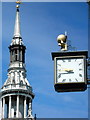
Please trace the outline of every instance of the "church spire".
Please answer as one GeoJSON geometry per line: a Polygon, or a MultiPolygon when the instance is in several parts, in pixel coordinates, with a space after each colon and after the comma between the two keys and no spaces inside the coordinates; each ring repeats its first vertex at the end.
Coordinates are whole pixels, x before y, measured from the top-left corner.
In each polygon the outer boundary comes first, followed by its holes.
{"type": "Polygon", "coordinates": [[[25,63],[25,52],[26,48],[22,42],[22,38],[20,34],[20,25],[19,10],[19,6],[20,2],[19,0],[15,3],[17,3],[16,9],[17,8],[16,12],[15,29],[13,38],[11,43],[9,47],[10,55],[10,62],[8,70],[7,79],[1,89],[0,94],[1,95],[0,100],[1,106],[0,106],[2,110],[2,114],[1,119],[21,119],[19,118],[24,119],[22,118],[26,119],[29,118],[27,119],[33,120],[32,111],[32,101],[34,97],[34,96],[31,85],[30,84],[27,78],[25,63]]]}
{"type": "Polygon", "coordinates": [[[18,0],[16,2],[17,5],[16,6],[17,10],[16,11],[16,17],[15,24],[14,33],[14,37],[19,37],[20,38],[21,37],[20,28],[20,20],[19,11],[20,3],[22,3],[18,0]]]}
{"type": "Polygon", "coordinates": [[[14,33],[11,45],[14,45],[19,44],[19,45],[23,44],[21,35],[20,26],[20,17],[19,13],[20,15],[19,9],[21,2],[18,0],[16,2],[17,6],[16,4],[16,16],[14,29],[14,33]]]}
{"type": "Polygon", "coordinates": [[[16,17],[14,30],[14,37],[16,38],[17,37],[21,37],[20,28],[20,19],[19,12],[19,8],[17,8],[16,13],[16,17]]]}

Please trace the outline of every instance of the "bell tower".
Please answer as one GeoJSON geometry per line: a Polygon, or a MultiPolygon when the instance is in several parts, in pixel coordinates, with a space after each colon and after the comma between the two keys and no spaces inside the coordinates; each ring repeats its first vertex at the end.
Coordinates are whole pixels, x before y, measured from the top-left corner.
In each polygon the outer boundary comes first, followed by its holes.
{"type": "Polygon", "coordinates": [[[9,47],[10,55],[10,62],[8,70],[7,79],[3,86],[2,87],[0,93],[1,91],[1,107],[2,111],[1,115],[1,119],[22,118],[33,118],[32,113],[32,101],[34,97],[34,95],[32,91],[32,88],[28,81],[26,76],[25,59],[25,52],[26,48],[24,44],[21,36],[20,27],[20,17],[19,13],[20,1],[17,1],[16,10],[16,14],[15,25],[13,38],[11,43],[9,47]]]}

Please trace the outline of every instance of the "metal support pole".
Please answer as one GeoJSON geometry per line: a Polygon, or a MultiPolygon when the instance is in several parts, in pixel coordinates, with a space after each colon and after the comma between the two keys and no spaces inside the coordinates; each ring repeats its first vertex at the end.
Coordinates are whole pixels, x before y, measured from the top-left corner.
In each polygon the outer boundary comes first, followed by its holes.
{"type": "MultiPolygon", "coordinates": [[[[89,47],[90,43],[90,0],[87,0],[88,4],[88,56],[90,56],[90,45],[89,47]]],[[[88,107],[88,117],[90,120],[90,107],[88,107]]],[[[88,83],[86,84],[90,85],[90,81],[89,77],[87,81],[88,83]]],[[[88,101],[90,101],[90,94],[88,94],[88,99],[88,101]]],[[[88,74],[90,74],[90,70],[88,68],[88,74]]],[[[88,102],[88,106],[90,106],[90,102],[89,102],[88,102]]],[[[88,89],[88,93],[90,92],[90,89],[88,89]]],[[[88,65],[89,65],[89,64],[88,63],[88,65]]]]}
{"type": "Polygon", "coordinates": [[[90,45],[89,47],[90,43],[90,0],[88,0],[88,56],[90,56],[90,45]]]}

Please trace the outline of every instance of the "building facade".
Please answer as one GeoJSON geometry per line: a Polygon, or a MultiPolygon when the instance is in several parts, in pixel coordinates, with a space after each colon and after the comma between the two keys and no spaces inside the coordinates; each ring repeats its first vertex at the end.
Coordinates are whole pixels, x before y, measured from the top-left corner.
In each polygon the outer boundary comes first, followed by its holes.
{"type": "Polygon", "coordinates": [[[13,38],[11,43],[9,47],[10,57],[10,62],[8,70],[7,79],[1,89],[0,94],[1,92],[0,103],[1,115],[1,119],[16,118],[33,118],[32,113],[32,101],[34,97],[34,95],[32,91],[32,88],[28,81],[26,76],[25,59],[25,52],[26,48],[23,42],[20,30],[20,24],[19,5],[17,5],[16,8],[16,14],[15,25],[13,38]]]}

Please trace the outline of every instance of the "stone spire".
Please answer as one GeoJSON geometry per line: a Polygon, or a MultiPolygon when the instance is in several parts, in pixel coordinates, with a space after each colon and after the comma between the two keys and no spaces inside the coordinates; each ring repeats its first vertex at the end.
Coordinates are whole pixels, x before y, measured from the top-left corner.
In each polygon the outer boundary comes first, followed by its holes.
{"type": "Polygon", "coordinates": [[[17,3],[16,8],[16,16],[14,29],[14,33],[11,45],[18,45],[16,44],[22,45],[23,44],[21,35],[20,26],[20,14],[19,10],[20,4],[19,6],[20,2],[20,1],[15,2],[17,3]]]}
{"type": "Polygon", "coordinates": [[[16,14],[15,26],[14,31],[14,36],[15,38],[18,37],[20,38],[21,37],[20,28],[20,18],[19,13],[19,9],[17,7],[16,14]]]}

